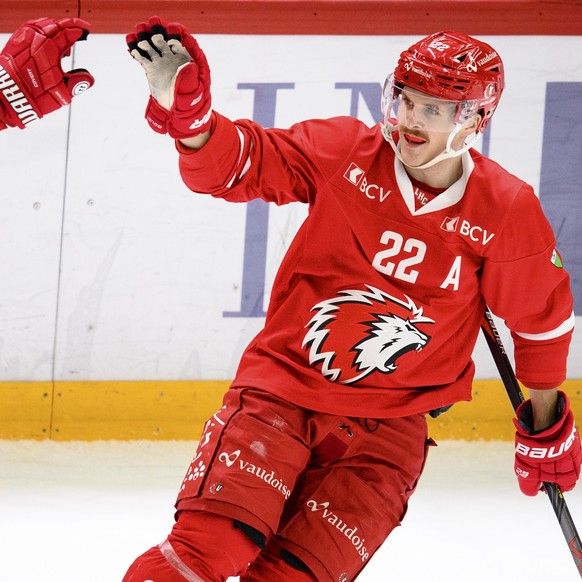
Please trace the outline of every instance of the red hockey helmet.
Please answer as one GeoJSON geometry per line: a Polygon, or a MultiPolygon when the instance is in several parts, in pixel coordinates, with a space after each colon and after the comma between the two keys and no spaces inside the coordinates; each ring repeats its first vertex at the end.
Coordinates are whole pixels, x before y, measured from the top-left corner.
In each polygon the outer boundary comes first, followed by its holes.
{"type": "Polygon", "coordinates": [[[497,106],[504,87],[504,72],[502,60],[494,49],[485,43],[462,33],[444,31],[427,36],[413,45],[401,54],[393,75],[393,90],[397,91],[406,86],[438,98],[458,102],[472,102],[481,116],[481,120],[476,130],[482,133],[490,120],[497,106]]]}

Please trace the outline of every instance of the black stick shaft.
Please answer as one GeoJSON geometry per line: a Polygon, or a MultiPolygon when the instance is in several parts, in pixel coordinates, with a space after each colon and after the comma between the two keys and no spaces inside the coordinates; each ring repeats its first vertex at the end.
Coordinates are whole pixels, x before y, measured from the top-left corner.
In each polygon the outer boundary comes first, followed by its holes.
{"type": "MultiPolygon", "coordinates": [[[[514,410],[524,401],[524,396],[504,347],[490,311],[486,309],[481,327],[514,410]]],[[[573,520],[562,492],[556,484],[544,482],[544,488],[551,503],[573,559],[582,579],[582,544],[573,520]]]]}

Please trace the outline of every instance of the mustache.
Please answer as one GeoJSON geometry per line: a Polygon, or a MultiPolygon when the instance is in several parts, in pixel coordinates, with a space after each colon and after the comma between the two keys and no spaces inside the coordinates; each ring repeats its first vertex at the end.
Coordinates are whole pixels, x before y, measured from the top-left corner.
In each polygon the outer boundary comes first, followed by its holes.
{"type": "Polygon", "coordinates": [[[428,137],[425,133],[408,127],[400,123],[399,127],[399,131],[422,139],[426,141],[428,141],[428,137]]]}

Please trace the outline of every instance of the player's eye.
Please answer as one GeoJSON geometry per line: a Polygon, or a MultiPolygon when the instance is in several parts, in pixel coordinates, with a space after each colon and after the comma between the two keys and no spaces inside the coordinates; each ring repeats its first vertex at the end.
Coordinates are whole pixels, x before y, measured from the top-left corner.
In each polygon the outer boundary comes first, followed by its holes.
{"type": "Polygon", "coordinates": [[[438,116],[441,114],[440,109],[437,105],[428,105],[426,106],[425,107],[425,111],[428,115],[433,116],[438,116]]]}
{"type": "Polygon", "coordinates": [[[402,100],[403,104],[408,108],[412,108],[413,107],[413,103],[408,97],[404,96],[403,95],[402,100]]]}

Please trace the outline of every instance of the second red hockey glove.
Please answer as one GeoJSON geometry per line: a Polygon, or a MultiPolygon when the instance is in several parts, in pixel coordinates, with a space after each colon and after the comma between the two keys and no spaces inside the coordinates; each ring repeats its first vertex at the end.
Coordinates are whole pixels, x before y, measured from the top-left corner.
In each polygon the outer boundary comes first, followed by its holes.
{"type": "Polygon", "coordinates": [[[176,140],[195,136],[209,130],[211,121],[210,71],[205,54],[184,26],[177,23],[168,23],[154,15],[147,22],[136,25],[135,32],[128,34],[126,38],[130,53],[134,59],[140,63],[146,73],[151,95],[146,110],[145,116],[152,129],[159,133],[167,133],[176,140]]]}
{"type": "Polygon", "coordinates": [[[76,18],[67,18],[56,20],[49,18],[41,18],[25,22],[13,34],[0,54],[0,130],[9,126],[24,129],[30,123],[71,102],[72,98],[93,85],[94,79],[86,69],[75,69],[66,73],[62,70],[61,61],[64,56],[68,56],[74,43],[79,40],[85,40],[89,32],[89,22],[76,18]]]}
{"type": "Polygon", "coordinates": [[[533,432],[533,415],[531,401],[528,400],[520,405],[516,412],[517,417],[514,422],[516,428],[515,443],[515,471],[521,491],[528,496],[536,496],[544,482],[556,483],[563,492],[573,489],[579,477],[582,460],[582,454],[579,434],[575,426],[567,395],[562,392],[558,392],[558,410],[556,423],[540,432],[533,432]]]}

